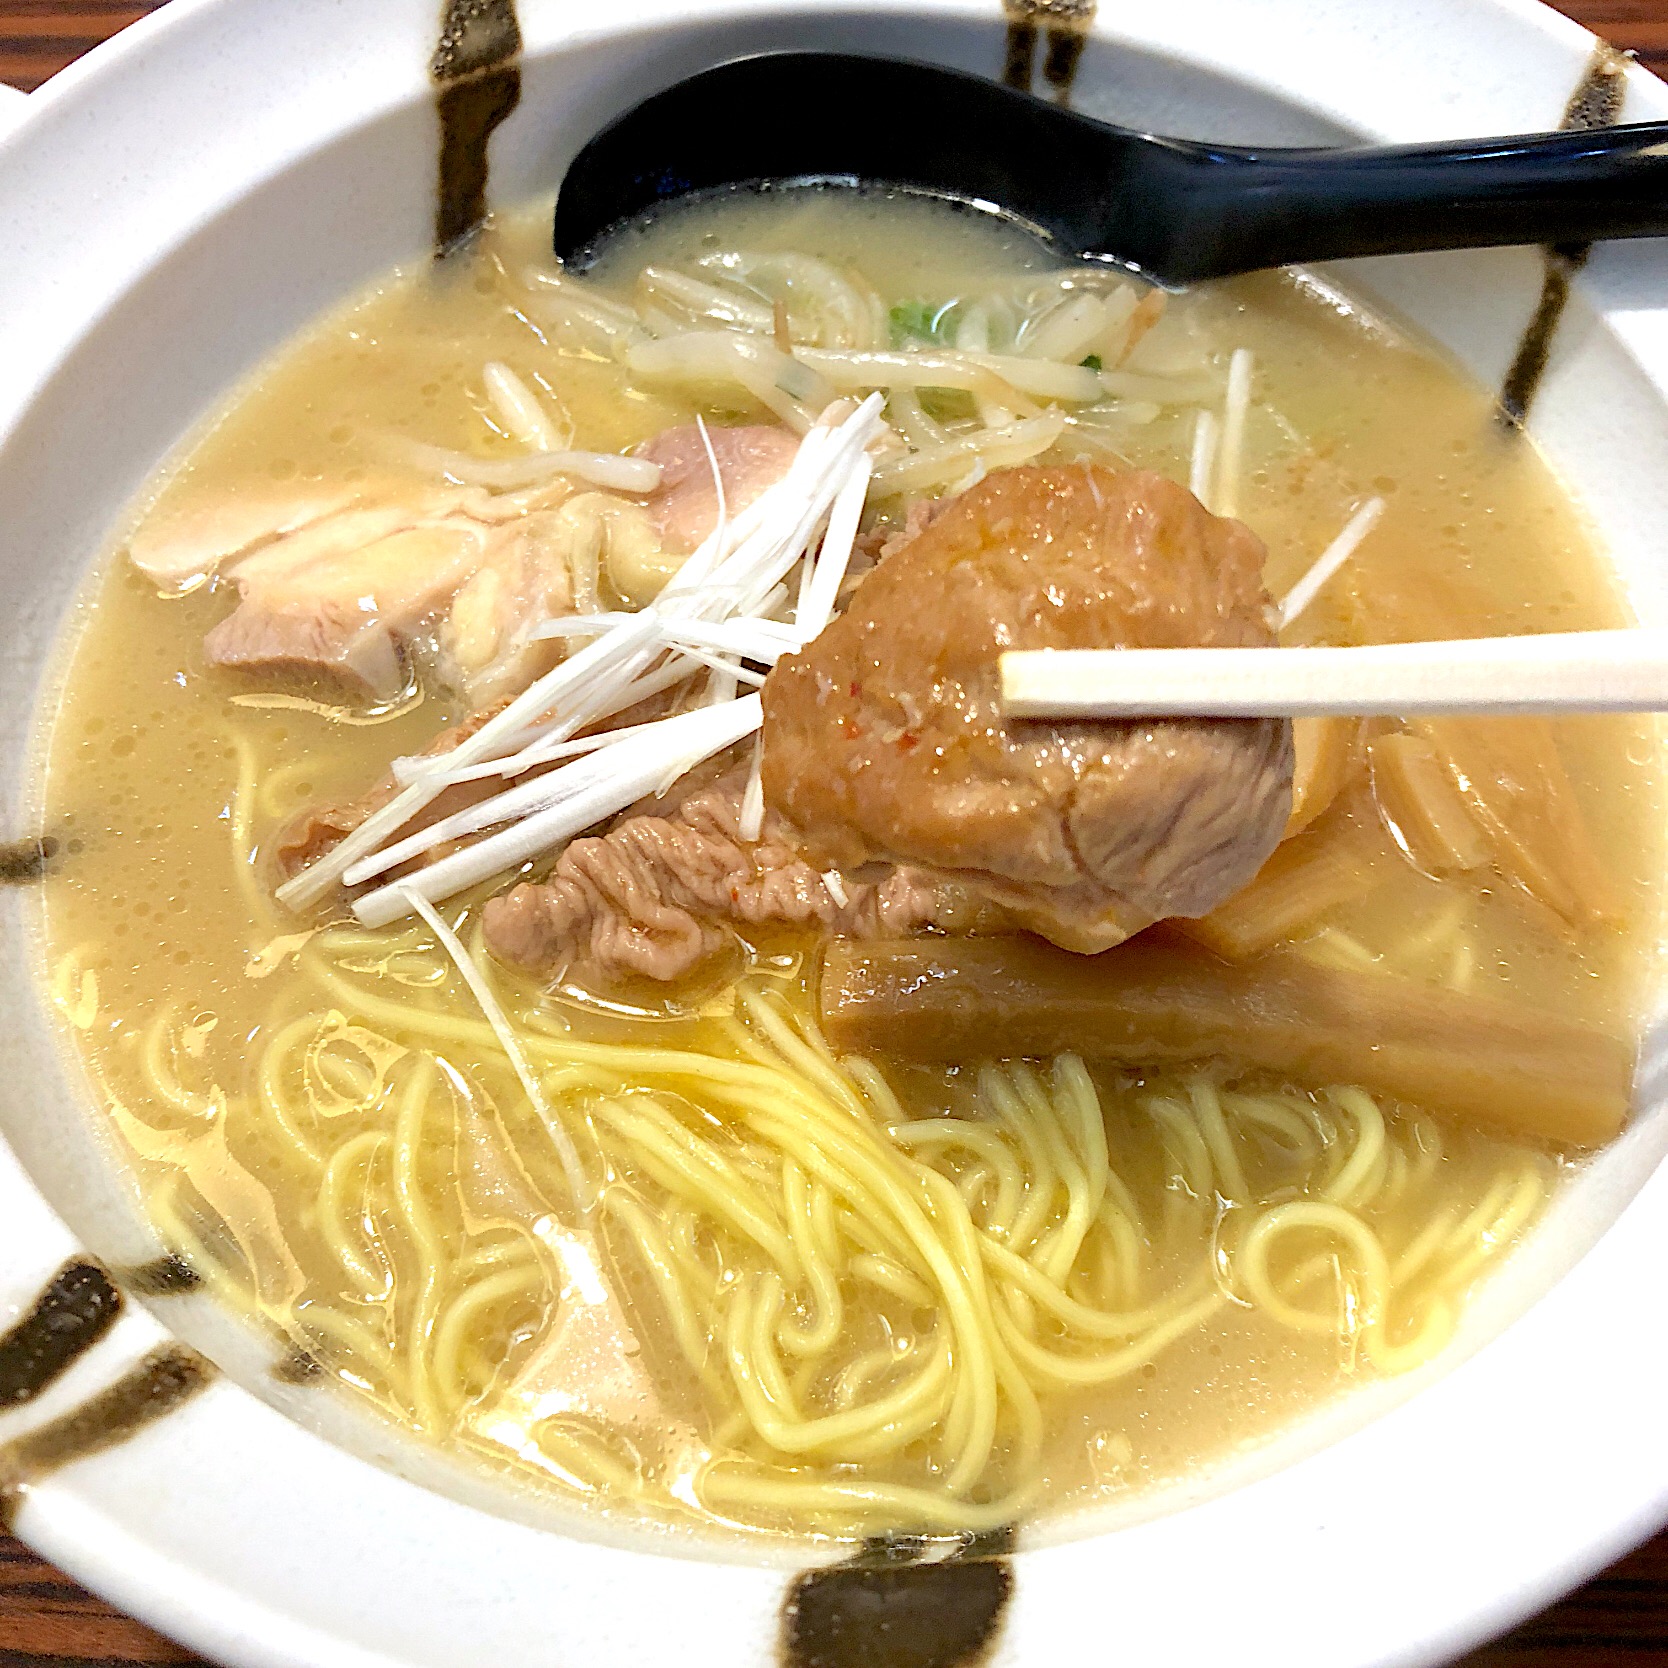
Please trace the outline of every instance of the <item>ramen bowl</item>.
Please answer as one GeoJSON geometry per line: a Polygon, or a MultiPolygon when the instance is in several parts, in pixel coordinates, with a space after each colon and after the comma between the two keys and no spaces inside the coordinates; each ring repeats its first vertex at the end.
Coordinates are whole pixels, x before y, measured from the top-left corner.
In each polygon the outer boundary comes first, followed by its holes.
{"type": "MultiPolygon", "coordinates": [[[[1119,1507],[962,1543],[816,1551],[786,1538],[742,1547],[565,1511],[440,1458],[354,1410],[212,1301],[147,1228],[59,1044],[35,968],[33,880],[52,856],[37,844],[32,727],[62,624],[138,487],[240,378],[311,318],[392,266],[422,258],[468,167],[441,166],[442,20],[427,0],[178,0],[32,95],[0,102],[0,214],[10,237],[0,294],[0,556],[13,621],[0,660],[4,898],[0,1236],[0,1508],[39,1551],[156,1627],[229,1664],[738,1663],[1041,1663],[1112,1654],[1155,1666],[1235,1656],[1328,1668],[1443,1661],[1538,1607],[1668,1520],[1668,1441],[1655,1394],[1668,1369],[1656,1274],[1668,1261],[1668,1130],[1660,1040],[1647,1035],[1631,1129],[1579,1173],[1428,1368],[1345,1399],[1268,1445],[1119,1507]]],[[[1572,111],[1630,120],[1668,119],[1668,89],[1548,10],[1522,1],[1210,0],[1099,19],[1078,3],[625,0],[601,13],[527,0],[471,0],[495,46],[474,69],[520,97],[490,141],[489,202],[548,197],[580,143],[643,93],[726,56],[789,45],[898,54],[1016,79],[1129,127],[1244,144],[1431,140],[1553,128],[1572,111]]],[[[1643,624],[1668,624],[1668,261],[1657,243],[1601,247],[1574,277],[1532,249],[1357,262],[1342,277],[1437,341],[1483,383],[1515,388],[1532,434],[1585,510],[1643,624]]]]}

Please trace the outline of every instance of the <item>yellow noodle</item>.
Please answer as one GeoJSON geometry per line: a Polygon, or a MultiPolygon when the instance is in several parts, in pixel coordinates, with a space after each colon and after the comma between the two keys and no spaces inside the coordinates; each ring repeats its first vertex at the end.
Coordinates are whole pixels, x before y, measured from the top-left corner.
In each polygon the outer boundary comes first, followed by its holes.
{"type": "Polygon", "coordinates": [[[686,1288],[684,1274],[675,1251],[659,1231],[649,1212],[632,1196],[615,1187],[604,1196],[605,1209],[619,1217],[638,1246],[642,1264],[653,1279],[678,1344],[686,1360],[713,1392],[720,1382],[708,1365],[711,1337],[703,1315],[698,1315],[686,1288]]]}
{"type": "Polygon", "coordinates": [[[1091,1356],[1070,1356],[1043,1348],[1023,1336],[997,1310],[997,1328],[1022,1366],[1027,1368],[1033,1376],[1065,1385],[1103,1384],[1137,1370],[1155,1358],[1170,1343],[1195,1328],[1222,1306],[1223,1299],[1213,1294],[1190,1305],[1120,1349],[1091,1356]]]}
{"type": "Polygon", "coordinates": [[[999,1134],[961,1119],[946,1118],[929,1121],[891,1125],[887,1133],[905,1149],[958,1147],[979,1154],[995,1178],[998,1191],[990,1225],[1005,1238],[1010,1239],[1026,1185],[1018,1156],[999,1134]]]}
{"type": "Polygon", "coordinates": [[[1220,1099],[1214,1084],[1202,1077],[1194,1077],[1187,1083],[1188,1096],[1196,1127],[1208,1153],[1216,1191],[1228,1204],[1246,1204],[1250,1197],[1250,1187],[1226,1123],[1220,1099]]]}
{"type": "Polygon", "coordinates": [[[326,1166],[319,1188],[317,1225],[321,1238],[347,1273],[356,1282],[362,1301],[384,1301],[392,1291],[393,1271],[381,1258],[380,1247],[373,1236],[363,1235],[361,1210],[354,1221],[343,1208],[342,1193],[350,1174],[364,1170],[368,1187],[370,1169],[388,1137],[373,1129],[351,1138],[339,1147],[326,1166]],[[355,1241],[364,1236],[375,1265],[355,1241]]]}
{"type": "Polygon", "coordinates": [[[880,1256],[864,1253],[853,1257],[847,1267],[852,1279],[863,1281],[908,1303],[927,1308],[933,1301],[933,1294],[926,1284],[905,1269],[880,1256]]]}
{"type": "MultiPolygon", "coordinates": [[[[679,1499],[749,1522],[786,1517],[844,1535],[892,1525],[963,1531],[1006,1521],[1039,1489],[1052,1400],[1131,1375],[1209,1323],[1225,1299],[1214,1290],[1209,1213],[1230,1202],[1237,1222],[1224,1253],[1233,1291],[1279,1325],[1327,1335],[1387,1372],[1427,1358],[1452,1334],[1453,1299],[1532,1215],[1545,1184],[1533,1162],[1447,1201],[1442,1138],[1427,1119],[1390,1124],[1359,1090],[1312,1096],[1233,1090],[1206,1078],[1111,1087],[1121,1104],[1112,1121],[1081,1061],[982,1067],[957,1094],[955,1116],[919,1116],[872,1060],[837,1060],[784,994],[792,980],[744,981],[706,1048],[589,1040],[524,986],[483,964],[563,1127],[588,1139],[610,1182],[601,1196],[610,1252],[700,1400],[709,1449],[691,1477],[673,1459],[651,1463],[621,1431],[579,1413],[529,1422],[490,1395],[512,1369],[498,1344],[517,1315],[556,1315],[563,1285],[528,1218],[477,1223],[443,1180],[467,1135],[459,1097],[501,1096],[507,1140],[548,1182],[551,1153],[491,1028],[462,1002],[455,973],[428,965],[413,933],[327,928],[297,953],[312,1005],[275,1013],[249,1064],[249,1095],[197,1094],[178,1078],[179,1015],[147,1034],[143,1052],[161,1107],[266,1132],[289,1172],[314,1176],[313,1234],[338,1273],[335,1296],[314,1289],[299,1315],[273,1317],[409,1420],[574,1488],[668,1509],[679,1499]],[[1364,1215],[1428,1197],[1433,1226],[1390,1249],[1364,1215]],[[1167,1156],[1156,1177],[1126,1178],[1108,1139],[1167,1156]],[[391,997],[376,986],[394,956],[410,957],[413,982],[391,997]],[[1162,1216],[1172,1235],[1159,1257],[1144,1224],[1162,1216]],[[1342,1314],[1312,1306],[1328,1286],[1345,1302],[1342,1314]],[[1153,1134],[1127,1121],[1139,1104],[1153,1134]]],[[[252,1279],[173,1204],[158,1199],[163,1228],[248,1302],[252,1279]]]]}
{"type": "Polygon", "coordinates": [[[482,1315],[498,1304],[526,1303],[531,1283],[528,1268],[513,1266],[466,1284],[440,1308],[434,1329],[430,1369],[455,1413],[468,1394],[467,1373],[462,1360],[482,1331],[482,1315]]]}
{"type": "Polygon", "coordinates": [[[1145,1109],[1160,1126],[1164,1133],[1166,1146],[1176,1161],[1178,1175],[1185,1189],[1196,1200],[1202,1202],[1213,1201],[1216,1189],[1210,1150],[1205,1138],[1192,1121],[1190,1110],[1174,1100],[1162,1097],[1151,1097],[1145,1103],[1145,1109]]]}
{"type": "Polygon", "coordinates": [[[219,1116],[223,1110],[224,1098],[217,1088],[207,1094],[192,1093],[180,1083],[172,1058],[164,1058],[176,1054],[176,1008],[170,1007],[146,1032],[143,1048],[142,1063],[149,1088],[158,1100],[191,1117],[206,1120],[219,1116]]]}
{"type": "Polygon", "coordinates": [[[1338,1175],[1323,1188],[1323,1196],[1330,1201],[1347,1207],[1355,1205],[1373,1193],[1381,1176],[1385,1135],[1383,1118],[1373,1101],[1358,1088],[1338,1088],[1329,1092],[1329,1098],[1353,1117],[1357,1124],[1357,1138],[1347,1149],[1347,1157],[1338,1175]]]}
{"type": "Polygon", "coordinates": [[[895,1484],[865,1484],[823,1479],[813,1474],[806,1476],[743,1470],[735,1461],[719,1460],[704,1468],[695,1484],[702,1500],[716,1515],[773,1510],[797,1523],[809,1521],[837,1534],[855,1534],[872,1524],[913,1523],[928,1531],[974,1531],[999,1529],[1017,1520],[1040,1489],[1040,1480],[981,1506],[960,1501],[934,1490],[895,1484]]]}
{"type": "Polygon", "coordinates": [[[1292,1329],[1330,1333],[1336,1329],[1336,1318],[1296,1308],[1281,1292],[1270,1267],[1272,1247],[1285,1234],[1319,1231],[1345,1243],[1354,1255],[1356,1275],[1364,1288],[1368,1327],[1381,1322],[1390,1285],[1389,1264],[1378,1236],[1352,1212],[1332,1203],[1316,1200],[1291,1202],[1261,1213],[1245,1234],[1234,1260],[1235,1274],[1252,1302],[1292,1329]]]}

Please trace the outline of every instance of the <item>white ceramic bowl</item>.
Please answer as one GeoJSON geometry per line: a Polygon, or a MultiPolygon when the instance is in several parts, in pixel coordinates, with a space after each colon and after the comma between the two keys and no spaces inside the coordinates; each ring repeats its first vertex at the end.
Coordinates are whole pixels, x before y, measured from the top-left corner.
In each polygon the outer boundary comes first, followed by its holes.
{"type": "MultiPolygon", "coordinates": [[[[1668,1519],[1668,1332],[1658,1324],[1668,1225],[1661,1053],[1648,1049],[1635,1127],[1569,1190],[1436,1367],[1315,1420],[1276,1450],[1116,1516],[1029,1533],[1009,1564],[870,1583],[866,1594],[886,1615],[929,1614],[927,1662],[1048,1663],[1112,1658],[1149,1667],[1216,1660],[1336,1668],[1440,1661],[1538,1607],[1668,1519]]],[[[28,827],[30,719],[61,620],[128,498],[178,439],[249,367],[327,304],[425,247],[433,211],[435,124],[427,67],[438,30],[435,0],[177,0],[32,95],[0,103],[0,589],[12,621],[0,653],[0,836],[28,827]]],[[[0,1414],[0,1491],[24,1477],[16,1527],[44,1554],[167,1633],[229,1663],[285,1665],[547,1663],[749,1668],[778,1660],[789,1593],[835,1609],[852,1587],[693,1544],[578,1523],[441,1466],[316,1388],[283,1386],[243,1328],[189,1293],[128,1302],[113,1328],[39,1395],[0,1414]],[[213,1359],[221,1373],[173,1409],[135,1399],[137,1360],[173,1336],[213,1359]],[[75,1450],[125,1409],[136,1435],[48,1471],[49,1449],[75,1450]]],[[[1095,26],[1076,83],[1081,108],[1165,132],[1238,141],[1419,140],[1553,127],[1590,62],[1592,37],[1529,0],[1180,0],[1118,9],[1095,26]]],[[[736,51],[791,44],[894,51],[997,73],[1005,39],[999,0],[621,0],[585,12],[567,0],[521,0],[525,96],[492,146],[495,200],[549,193],[578,142],[651,87],[736,51]]],[[[1668,620],[1668,255],[1661,243],[1602,248],[1580,279],[1531,420],[1534,433],[1584,503],[1648,623],[1668,620]]],[[[64,1067],[28,971],[28,896],[15,886],[0,901],[0,1129],[0,1327],[24,1317],[58,1267],[85,1247],[116,1268],[156,1253],[64,1067]]],[[[1541,290],[1540,256],[1516,251],[1363,263],[1346,276],[1431,332],[1483,379],[1497,384],[1541,290]]],[[[1636,68],[1627,74],[1627,119],[1668,118],[1668,88],[1636,68]]],[[[827,1661],[887,1665],[896,1635],[871,1634],[827,1661]]]]}

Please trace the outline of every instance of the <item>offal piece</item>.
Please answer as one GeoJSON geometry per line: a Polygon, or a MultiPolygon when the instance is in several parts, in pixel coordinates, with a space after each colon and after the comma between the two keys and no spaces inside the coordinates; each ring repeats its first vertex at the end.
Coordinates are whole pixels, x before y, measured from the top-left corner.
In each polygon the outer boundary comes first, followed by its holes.
{"type": "Polygon", "coordinates": [[[919,1060],[955,1062],[990,1056],[1047,1056],[1066,1050],[1134,1067],[1222,1058],[1313,1086],[1344,1082],[1526,1137],[1582,1148],[1611,1140],[1626,1122],[1634,1051],[1620,1038],[1518,1002],[1319,964],[1286,950],[1233,964],[1161,928],[1094,958],[1067,955],[1033,940],[992,938],[829,944],[819,986],[822,1025],[836,1051],[881,1050],[919,1060]]]}
{"type": "Polygon", "coordinates": [[[760,841],[746,842],[740,832],[741,786],[732,782],[705,788],[664,813],[627,817],[606,835],[572,841],[543,882],[521,884],[486,904],[483,921],[487,946],[501,961],[550,978],[578,969],[609,980],[632,975],[668,982],[683,977],[729,943],[728,925],[812,924],[859,937],[906,934],[934,921],[948,905],[927,877],[896,870],[877,883],[846,885],[817,873],[768,819],[760,841]]]}
{"type": "Polygon", "coordinates": [[[1200,916],[1251,879],[1279,840],[1290,813],[1293,755],[1290,723],[1279,719],[1056,723],[1005,719],[999,703],[998,654],[1009,649],[1273,645],[1260,541],[1238,522],[1214,517],[1187,491],[1155,474],[1082,465],[1001,470],[963,494],[863,580],[847,610],[802,653],[779,662],[764,686],[764,785],[767,802],[789,822],[816,862],[849,871],[876,860],[921,866],[965,884],[1003,909],[1010,920],[1076,952],[1102,951],[1164,916],[1200,916]]]}

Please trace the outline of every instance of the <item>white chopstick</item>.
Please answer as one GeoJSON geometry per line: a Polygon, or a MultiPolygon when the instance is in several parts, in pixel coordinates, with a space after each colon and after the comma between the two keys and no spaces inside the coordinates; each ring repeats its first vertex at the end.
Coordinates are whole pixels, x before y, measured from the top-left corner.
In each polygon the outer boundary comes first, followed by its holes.
{"type": "Polygon", "coordinates": [[[1002,701],[1009,717],[1080,718],[1315,716],[1392,716],[1439,713],[1508,715],[1668,710],[1668,630],[1623,630],[1333,648],[1018,651],[1001,654],[1002,701]]]}

